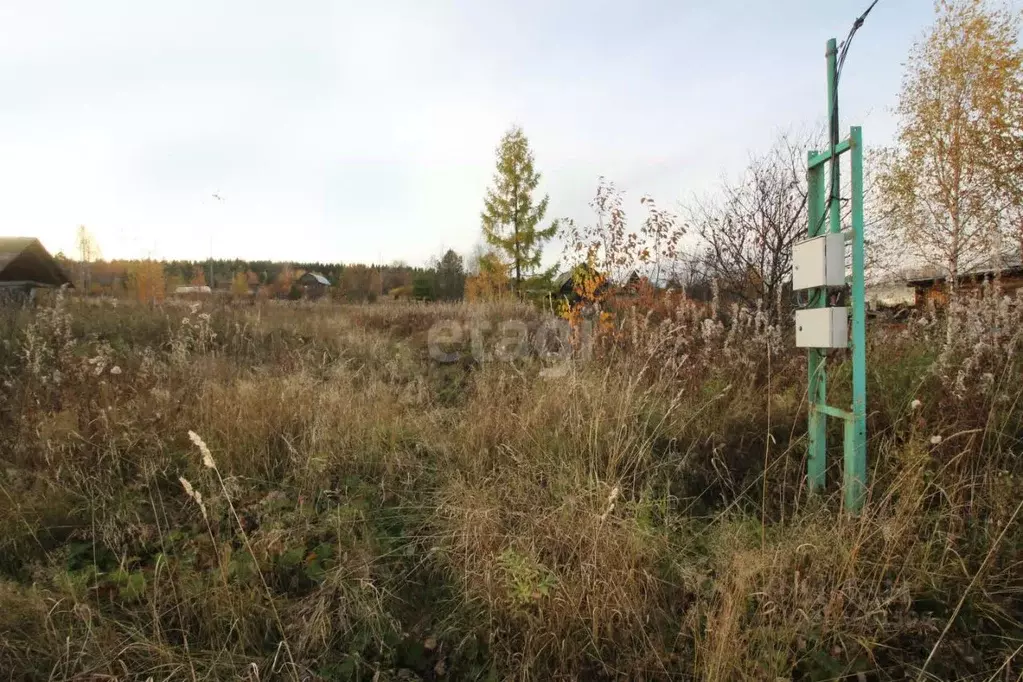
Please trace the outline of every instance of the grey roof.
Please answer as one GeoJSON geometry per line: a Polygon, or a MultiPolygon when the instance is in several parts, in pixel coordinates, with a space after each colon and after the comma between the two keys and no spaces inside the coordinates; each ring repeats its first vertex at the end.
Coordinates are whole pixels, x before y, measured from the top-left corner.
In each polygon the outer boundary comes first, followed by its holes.
{"type": "Polygon", "coordinates": [[[555,289],[559,289],[565,285],[572,277],[572,271],[567,271],[560,274],[554,279],[553,283],[555,289]]]}
{"type": "Polygon", "coordinates": [[[57,262],[46,250],[37,239],[28,237],[0,237],[0,281],[13,282],[26,282],[41,286],[60,286],[66,284],[73,286],[70,279],[57,262]]]}
{"type": "Polygon", "coordinates": [[[326,277],[319,273],[313,272],[308,272],[302,275],[301,279],[308,277],[312,278],[317,283],[324,286],[330,286],[330,282],[326,277]]]}
{"type": "MultiPolygon", "coordinates": [[[[999,260],[993,256],[983,259],[972,266],[959,271],[958,278],[966,278],[993,275],[1000,272],[1006,274],[1015,274],[1023,270],[1023,259],[1019,250],[1010,250],[1003,254],[999,260]]],[[[928,282],[947,279],[949,270],[943,267],[924,267],[910,273],[906,280],[907,284],[923,284],[928,282]]]]}
{"type": "Polygon", "coordinates": [[[0,272],[12,261],[29,247],[36,240],[32,238],[22,237],[0,237],[0,272]]]}
{"type": "MultiPolygon", "coordinates": [[[[552,282],[555,289],[560,291],[567,285],[572,284],[574,287],[574,282],[573,278],[578,268],[585,272],[597,275],[601,274],[599,270],[583,262],[582,264],[558,275],[552,282]]],[[[601,287],[605,287],[612,286],[611,278],[605,277],[604,281],[601,287]]]]}

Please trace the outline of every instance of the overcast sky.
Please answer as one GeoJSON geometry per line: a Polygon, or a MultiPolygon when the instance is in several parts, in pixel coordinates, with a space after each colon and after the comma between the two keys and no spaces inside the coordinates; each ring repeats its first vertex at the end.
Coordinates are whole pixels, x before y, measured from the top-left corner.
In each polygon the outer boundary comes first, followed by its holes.
{"type": "MultiPolygon", "coordinates": [[[[76,225],[85,224],[96,235],[105,257],[203,258],[214,256],[355,262],[423,262],[446,246],[467,252],[479,238],[482,198],[493,172],[495,146],[510,124],[521,124],[530,140],[551,201],[549,215],[586,220],[598,176],[604,175],[626,190],[633,216],[644,193],[669,206],[740,172],[750,152],[763,151],[779,131],[809,128],[822,122],[826,104],[824,46],[829,37],[843,38],[867,0],[684,1],[580,0],[301,2],[2,0],[0,4],[0,234],[38,236],[51,249],[72,251],[76,225]]],[[[888,142],[895,128],[892,113],[908,49],[932,21],[932,0],[881,0],[851,45],[841,88],[842,128],[862,123],[866,144],[888,142]]]]}

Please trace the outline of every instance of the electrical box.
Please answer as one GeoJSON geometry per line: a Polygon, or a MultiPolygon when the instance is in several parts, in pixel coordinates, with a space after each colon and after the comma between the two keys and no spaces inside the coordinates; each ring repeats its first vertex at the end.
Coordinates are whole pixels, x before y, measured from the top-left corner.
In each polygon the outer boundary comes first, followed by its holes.
{"type": "Polygon", "coordinates": [[[796,346],[806,348],[846,348],[848,344],[848,309],[844,307],[828,307],[796,310],[796,346]]]}
{"type": "Polygon", "coordinates": [[[835,232],[808,239],[793,245],[792,274],[793,291],[821,287],[839,287],[845,285],[845,241],[843,233],[835,232]]]}

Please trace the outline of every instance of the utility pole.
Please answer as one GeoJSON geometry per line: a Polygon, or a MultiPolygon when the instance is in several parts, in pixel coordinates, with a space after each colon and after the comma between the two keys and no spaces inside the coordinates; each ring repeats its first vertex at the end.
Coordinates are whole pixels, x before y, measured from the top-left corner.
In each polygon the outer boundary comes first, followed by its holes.
{"type": "MultiPolygon", "coordinates": [[[[215,287],[213,264],[213,231],[211,228],[209,235],[210,246],[209,265],[209,272],[208,285],[212,293],[215,287]]],[[[211,197],[218,202],[223,203],[224,199],[218,192],[214,192],[211,197]]]]}
{"type": "Polygon", "coordinates": [[[839,141],[837,43],[831,38],[826,48],[829,133],[829,148],[824,152],[810,151],[808,155],[808,238],[793,248],[793,291],[806,292],[806,306],[796,311],[796,346],[808,348],[808,398],[809,412],[807,458],[807,483],[811,493],[824,490],[827,459],[827,417],[838,418],[844,422],[843,450],[844,454],[843,483],[845,508],[852,513],[860,512],[866,497],[866,390],[863,168],[863,145],[861,128],[853,125],[846,140],[839,141]],[[851,348],[852,372],[852,406],[848,411],[827,404],[827,374],[826,361],[828,349],[851,348]],[[851,227],[842,229],[838,158],[845,152],[851,155],[851,227]],[[833,293],[849,292],[851,307],[833,305],[833,293]],[[847,243],[851,246],[851,278],[845,278],[845,255],[847,243]]]}

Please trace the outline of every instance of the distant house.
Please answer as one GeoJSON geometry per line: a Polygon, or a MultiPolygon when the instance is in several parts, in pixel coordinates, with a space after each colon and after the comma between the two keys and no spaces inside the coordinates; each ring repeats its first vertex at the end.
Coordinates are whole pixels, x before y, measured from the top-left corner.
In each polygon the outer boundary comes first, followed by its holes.
{"type": "Polygon", "coordinates": [[[904,281],[889,281],[867,286],[865,290],[866,302],[870,309],[896,308],[902,306],[915,306],[916,296],[915,289],[904,281]]]}
{"type": "Polygon", "coordinates": [[[97,288],[109,292],[117,291],[123,288],[124,284],[124,279],[123,272],[108,270],[99,271],[93,270],[88,275],[90,290],[97,288]]]}
{"type": "MultiPolygon", "coordinates": [[[[570,303],[575,303],[579,297],[576,289],[581,277],[592,278],[600,277],[600,273],[595,269],[584,264],[560,274],[553,281],[554,298],[566,300],[570,303]]],[[[598,293],[604,292],[611,286],[609,281],[605,278],[598,287],[598,293]]]]}
{"type": "MultiPolygon", "coordinates": [[[[992,259],[960,273],[956,276],[955,287],[960,292],[974,291],[983,286],[985,282],[992,281],[997,278],[1002,291],[1013,296],[1017,290],[1023,289],[1023,260],[1018,252],[1003,256],[1000,263],[994,263],[992,259]]],[[[919,273],[908,280],[907,285],[913,288],[915,293],[915,305],[921,306],[932,300],[939,304],[947,302],[949,285],[947,272],[933,270],[925,273],[919,273]]]]}
{"type": "Polygon", "coordinates": [[[644,276],[640,275],[638,271],[634,270],[629,274],[624,283],[619,290],[621,294],[628,296],[634,296],[643,291],[644,286],[657,288],[649,278],[644,276]]]}
{"type": "Polygon", "coordinates": [[[183,285],[185,286],[176,286],[174,293],[176,295],[207,295],[213,293],[210,287],[205,285],[195,286],[183,285]]]}
{"type": "Polygon", "coordinates": [[[295,283],[302,291],[303,295],[307,298],[311,299],[315,299],[324,295],[331,285],[329,280],[320,273],[312,272],[305,272],[295,283]]]}
{"type": "Polygon", "coordinates": [[[29,298],[35,288],[45,287],[74,286],[70,278],[57,261],[51,256],[37,239],[24,237],[0,237],[0,291],[4,292],[5,298],[18,297],[29,298]]]}

